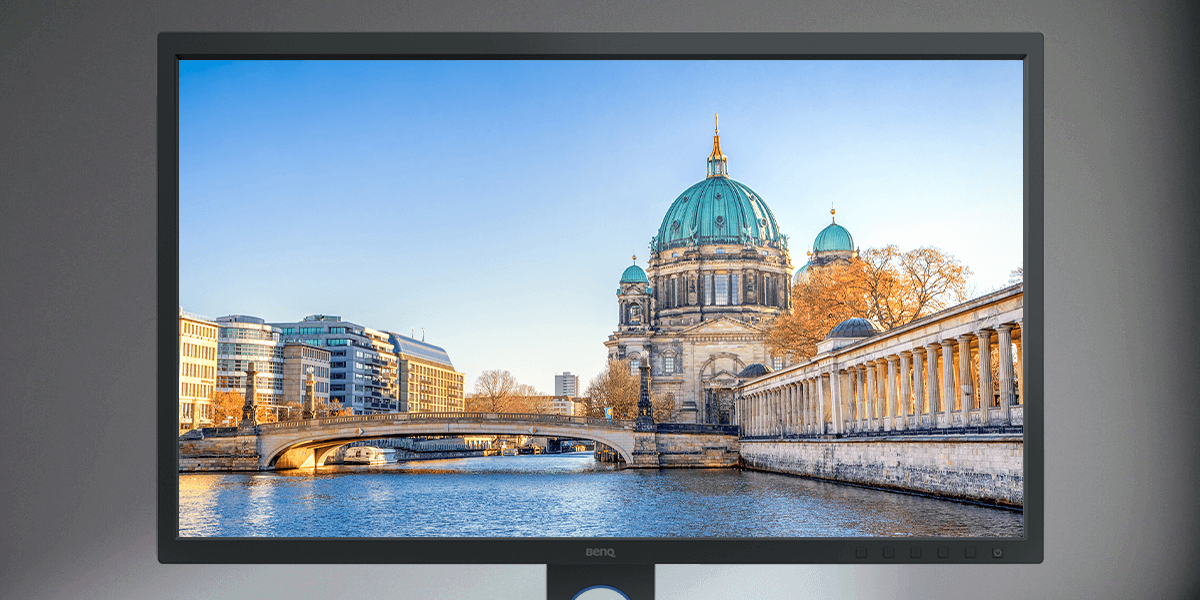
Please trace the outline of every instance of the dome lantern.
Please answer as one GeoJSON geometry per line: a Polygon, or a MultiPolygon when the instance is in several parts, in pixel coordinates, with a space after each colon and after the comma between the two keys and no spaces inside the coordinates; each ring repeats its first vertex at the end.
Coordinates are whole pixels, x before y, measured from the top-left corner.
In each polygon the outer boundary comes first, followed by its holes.
{"type": "Polygon", "coordinates": [[[708,172],[707,177],[728,177],[727,157],[721,152],[719,134],[717,115],[714,115],[715,128],[714,129],[714,143],[713,150],[707,160],[708,166],[708,172]]]}

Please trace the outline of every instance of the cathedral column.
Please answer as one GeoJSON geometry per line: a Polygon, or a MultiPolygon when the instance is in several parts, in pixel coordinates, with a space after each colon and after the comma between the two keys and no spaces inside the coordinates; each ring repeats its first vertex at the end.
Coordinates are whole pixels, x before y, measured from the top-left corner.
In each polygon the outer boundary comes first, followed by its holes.
{"type": "Polygon", "coordinates": [[[927,361],[928,397],[928,411],[931,419],[930,426],[931,429],[937,428],[937,414],[939,410],[939,387],[938,372],[937,368],[938,364],[938,358],[936,344],[930,343],[925,346],[927,361]]]}
{"type": "Polygon", "coordinates": [[[1013,402],[1014,371],[1011,334],[1012,325],[1004,324],[998,327],[998,346],[1000,393],[1001,425],[1007,425],[1011,423],[1010,408],[1013,402]]]}
{"type": "Polygon", "coordinates": [[[900,419],[900,429],[906,429],[910,428],[909,416],[914,414],[919,424],[919,413],[915,413],[913,409],[915,403],[911,397],[911,391],[910,354],[903,352],[899,353],[899,371],[900,379],[899,383],[900,419]]]}
{"type": "Polygon", "coordinates": [[[971,346],[969,334],[958,335],[959,354],[958,369],[959,397],[960,410],[962,414],[964,426],[970,426],[969,415],[974,404],[973,397],[972,377],[970,368],[971,346]]]}
{"type": "Polygon", "coordinates": [[[989,330],[981,330],[976,333],[978,342],[979,376],[978,402],[980,409],[980,426],[987,426],[990,422],[990,409],[994,401],[991,370],[991,336],[989,330]]]}
{"type": "Polygon", "coordinates": [[[923,354],[916,349],[912,352],[913,366],[913,384],[914,406],[914,418],[915,422],[914,427],[918,429],[922,428],[922,416],[925,412],[925,394],[923,354]]]}

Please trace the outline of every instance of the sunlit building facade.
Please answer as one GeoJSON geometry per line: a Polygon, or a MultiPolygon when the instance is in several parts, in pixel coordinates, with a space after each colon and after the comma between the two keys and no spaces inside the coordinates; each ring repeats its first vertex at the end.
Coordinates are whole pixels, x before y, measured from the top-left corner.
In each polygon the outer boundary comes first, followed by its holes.
{"type": "Polygon", "coordinates": [[[465,411],[464,390],[464,375],[455,370],[447,353],[443,348],[389,331],[389,341],[398,360],[399,384],[399,395],[408,412],[426,413],[431,412],[461,412],[465,411]]]}
{"type": "Polygon", "coordinates": [[[211,400],[216,387],[218,331],[216,323],[207,318],[180,310],[178,321],[180,339],[179,346],[179,428],[180,432],[211,425],[213,414],[211,400]]]}

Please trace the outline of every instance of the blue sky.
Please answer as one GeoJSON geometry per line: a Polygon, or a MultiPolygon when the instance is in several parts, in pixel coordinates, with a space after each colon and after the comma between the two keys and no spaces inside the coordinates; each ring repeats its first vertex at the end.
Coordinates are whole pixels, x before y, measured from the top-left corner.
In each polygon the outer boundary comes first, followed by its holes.
{"type": "Polygon", "coordinates": [[[1004,285],[1011,270],[1021,265],[1021,63],[1017,61],[817,61],[707,62],[637,61],[460,62],[308,61],[250,62],[180,61],[180,302],[184,309],[210,316],[247,313],[273,321],[294,321],[313,313],[334,314],[369,327],[419,335],[447,350],[470,390],[482,370],[505,369],[544,392],[551,392],[554,374],[570,370],[585,384],[604,367],[604,340],[616,328],[616,283],[634,253],[644,268],[648,243],[676,195],[705,176],[705,160],[712,148],[713,114],[720,113],[721,139],[733,178],[751,187],[768,203],[789,243],[796,269],[836,203],[839,221],[863,248],[896,243],[902,251],[928,244],[952,253],[975,271],[970,284],[980,293],[1004,285]]]}

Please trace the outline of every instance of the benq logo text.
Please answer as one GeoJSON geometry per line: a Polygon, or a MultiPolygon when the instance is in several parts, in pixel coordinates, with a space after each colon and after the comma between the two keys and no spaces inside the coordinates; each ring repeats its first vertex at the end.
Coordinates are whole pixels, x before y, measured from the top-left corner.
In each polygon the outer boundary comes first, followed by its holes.
{"type": "Polygon", "coordinates": [[[611,548],[587,548],[585,552],[586,556],[590,557],[597,556],[606,556],[611,558],[615,558],[615,549],[611,548]]]}

